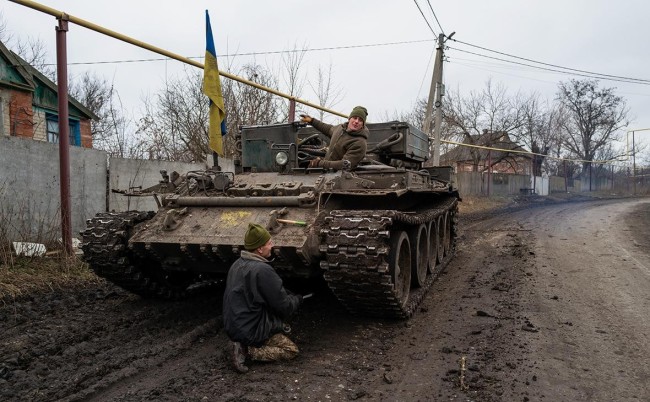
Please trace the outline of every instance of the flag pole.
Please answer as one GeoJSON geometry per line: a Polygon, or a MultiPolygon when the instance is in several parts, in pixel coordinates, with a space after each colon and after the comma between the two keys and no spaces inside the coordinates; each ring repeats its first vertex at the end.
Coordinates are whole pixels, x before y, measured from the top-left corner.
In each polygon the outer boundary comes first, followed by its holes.
{"type": "Polygon", "coordinates": [[[212,150],[213,160],[213,169],[211,170],[219,171],[217,172],[221,171],[221,168],[218,163],[218,159],[219,157],[217,152],[213,151],[212,150]]]}

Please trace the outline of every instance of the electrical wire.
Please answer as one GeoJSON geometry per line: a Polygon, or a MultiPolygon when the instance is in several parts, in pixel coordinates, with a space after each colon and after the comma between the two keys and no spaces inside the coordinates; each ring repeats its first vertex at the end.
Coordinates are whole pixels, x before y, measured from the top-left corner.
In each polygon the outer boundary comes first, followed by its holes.
{"type": "Polygon", "coordinates": [[[650,83],[650,80],[621,76],[599,73],[592,72],[590,71],[571,68],[549,63],[542,62],[518,56],[499,51],[476,45],[456,39],[452,38],[452,41],[483,50],[525,61],[543,65],[556,68],[587,74],[620,79],[632,81],[637,81],[641,82],[650,83]]]}
{"type": "Polygon", "coordinates": [[[437,38],[438,36],[429,23],[427,19],[422,10],[417,2],[417,0],[414,0],[414,2],[421,14],[427,25],[435,37],[437,38]]]}
{"type": "Polygon", "coordinates": [[[575,72],[565,71],[544,67],[509,60],[478,53],[456,48],[450,46],[446,46],[450,49],[477,56],[500,61],[513,64],[520,65],[541,70],[561,73],[584,77],[589,78],[598,78],[618,82],[631,83],[645,85],[650,85],[650,81],[646,82],[627,78],[608,78],[602,75],[593,75],[583,74],[575,72]]]}
{"type": "MultiPolygon", "coordinates": [[[[448,62],[456,65],[460,65],[480,70],[488,71],[520,78],[525,78],[536,81],[557,84],[557,81],[546,81],[509,73],[508,71],[519,73],[531,72],[530,68],[523,66],[515,65],[510,63],[506,63],[485,61],[481,59],[474,59],[458,57],[448,57],[448,62]],[[504,70],[506,71],[498,71],[495,69],[504,70]]],[[[562,75],[573,74],[570,72],[560,72],[562,73],[549,72],[549,74],[564,74],[562,75]]]]}
{"type": "MultiPolygon", "coordinates": [[[[482,67],[478,65],[469,64],[458,62],[459,59],[455,58],[448,61],[455,65],[461,66],[478,70],[517,78],[529,80],[551,85],[557,85],[557,81],[547,81],[521,75],[505,72],[503,71],[493,70],[489,68],[482,67]]],[[[507,66],[503,66],[503,68],[507,66]]]]}
{"type": "MultiPolygon", "coordinates": [[[[375,47],[400,45],[409,44],[429,42],[435,42],[435,39],[422,39],[420,40],[389,42],[371,44],[353,45],[330,47],[299,49],[259,52],[240,53],[217,55],[221,58],[225,57],[248,56],[279,54],[302,52],[324,51],[333,50],[338,50],[375,47]]],[[[171,60],[168,58],[149,58],[145,59],[133,59],[106,61],[84,62],[71,62],[67,65],[82,65],[105,64],[113,64],[130,63],[145,62],[164,61],[171,60]]],[[[204,56],[189,56],[185,58],[201,60],[204,59],[204,56]]],[[[48,63],[43,66],[52,66],[57,65],[54,63],[48,63]]]]}
{"type": "Polygon", "coordinates": [[[426,67],[425,72],[418,91],[417,98],[415,99],[419,99],[422,88],[427,77],[429,73],[429,67],[433,58],[434,54],[432,51],[426,67]]]}
{"type": "MultiPolygon", "coordinates": [[[[507,63],[541,70],[570,75],[574,75],[589,78],[596,78],[620,82],[636,84],[649,85],[650,80],[599,73],[565,67],[549,63],[541,62],[494,50],[452,38],[451,40],[458,43],[521,60],[551,67],[555,67],[562,70],[542,67],[487,55],[453,47],[447,46],[450,49],[481,57],[495,60],[507,63]]],[[[317,48],[309,49],[298,49],[258,52],[239,53],[220,55],[219,57],[249,56],[279,54],[299,52],[327,51],[336,50],[389,46],[437,41],[434,39],[423,39],[420,40],[389,42],[370,44],[339,46],[317,48]]],[[[67,65],[88,65],[111,64],[133,63],[163,61],[168,61],[170,58],[148,58],[144,59],[137,59],[98,61],[90,62],[71,62],[67,65]]],[[[202,60],[205,56],[190,56],[189,59],[197,59],[202,60]]],[[[55,66],[57,63],[46,63],[42,66],[55,66]]]]}
{"type": "Polygon", "coordinates": [[[427,0],[427,2],[431,11],[432,12],[436,22],[437,23],[439,28],[440,28],[441,33],[444,35],[444,31],[437,17],[435,12],[432,7],[429,0],[427,0]]]}

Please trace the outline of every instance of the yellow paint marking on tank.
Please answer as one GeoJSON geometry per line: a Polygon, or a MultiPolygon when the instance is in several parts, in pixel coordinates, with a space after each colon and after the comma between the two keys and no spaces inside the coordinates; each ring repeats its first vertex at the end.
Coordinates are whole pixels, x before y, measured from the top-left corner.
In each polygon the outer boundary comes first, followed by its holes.
{"type": "Polygon", "coordinates": [[[235,211],[231,212],[226,212],[222,214],[220,220],[222,225],[229,227],[234,227],[240,225],[242,222],[246,222],[248,217],[249,219],[252,213],[248,211],[235,211]]]}

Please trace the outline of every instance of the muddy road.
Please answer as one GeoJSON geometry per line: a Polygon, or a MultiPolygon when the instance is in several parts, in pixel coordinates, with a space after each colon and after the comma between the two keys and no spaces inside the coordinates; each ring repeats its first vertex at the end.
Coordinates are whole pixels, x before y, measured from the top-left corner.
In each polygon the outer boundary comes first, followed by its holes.
{"type": "Polygon", "coordinates": [[[221,296],[219,288],[210,289],[182,303],[146,301],[107,284],[98,287],[55,290],[8,302],[0,308],[0,400],[222,401],[435,400],[519,401],[650,401],[650,199],[626,199],[558,203],[531,202],[528,208],[518,207],[495,213],[462,217],[457,256],[435,283],[413,318],[408,321],[380,321],[349,316],[325,290],[319,289],[293,320],[292,336],[302,351],[297,360],[284,364],[256,364],[243,376],[232,371],[223,353],[227,340],[220,326],[221,296]]]}

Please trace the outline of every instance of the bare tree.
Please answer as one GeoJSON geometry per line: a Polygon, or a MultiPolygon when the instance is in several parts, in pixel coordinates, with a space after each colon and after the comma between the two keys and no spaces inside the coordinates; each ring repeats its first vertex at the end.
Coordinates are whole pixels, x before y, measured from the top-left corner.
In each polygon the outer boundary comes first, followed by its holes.
{"type": "MultiPolygon", "coordinates": [[[[184,75],[178,78],[168,80],[166,87],[152,99],[144,99],[145,112],[138,124],[138,134],[142,136],[141,145],[146,151],[150,158],[183,161],[204,161],[207,154],[211,152],[208,143],[209,121],[208,117],[209,107],[209,99],[202,93],[202,84],[203,76],[201,71],[186,71],[184,75]]],[[[224,155],[229,157],[235,154],[235,134],[241,125],[271,124],[277,122],[282,101],[273,95],[240,82],[222,78],[222,89],[226,111],[227,133],[224,137],[224,155]]],[[[270,73],[259,65],[245,65],[237,75],[244,76],[249,80],[270,87],[277,86],[277,82],[270,73]]]]}
{"type": "Polygon", "coordinates": [[[502,84],[493,85],[491,79],[486,82],[486,87],[482,92],[482,96],[483,101],[481,107],[483,116],[482,121],[485,126],[483,128],[493,132],[499,131],[510,132],[519,128],[524,124],[527,99],[519,92],[512,96],[508,94],[506,87],[502,84]]]}
{"type": "Polygon", "coordinates": [[[426,115],[427,99],[421,98],[416,100],[416,102],[411,111],[407,113],[402,113],[398,119],[408,122],[414,126],[421,129],[423,126],[426,115]]]}
{"type": "MultiPolygon", "coordinates": [[[[560,119],[562,115],[557,107],[541,101],[539,94],[533,92],[522,104],[523,122],[519,129],[513,131],[514,138],[532,152],[536,154],[547,155],[555,149],[560,150],[560,145],[559,128],[561,123],[560,119]]],[[[533,173],[536,176],[542,176],[542,166],[545,165],[548,171],[556,168],[556,163],[549,164],[544,156],[536,155],[532,155],[533,173]]]]}
{"type": "Polygon", "coordinates": [[[26,40],[16,39],[12,41],[11,46],[14,50],[13,51],[18,55],[29,65],[35,68],[52,81],[56,82],[56,69],[54,65],[48,62],[47,57],[47,51],[45,43],[40,39],[29,37],[26,40]]]}
{"type": "Polygon", "coordinates": [[[138,147],[138,142],[134,136],[132,128],[132,120],[127,117],[125,109],[122,105],[120,97],[113,84],[95,73],[85,72],[80,77],[70,81],[70,94],[95,114],[100,120],[91,120],[91,132],[93,139],[93,148],[106,151],[111,156],[124,158],[128,157],[139,158],[143,157],[142,151],[138,147]]]}
{"type": "MultiPolygon", "coordinates": [[[[281,113],[284,106],[283,99],[270,93],[236,81],[224,80],[225,85],[223,88],[229,131],[234,134],[226,137],[226,145],[230,155],[234,154],[235,144],[235,134],[241,125],[271,124],[286,119],[286,113],[281,113]]],[[[237,74],[266,87],[277,87],[278,81],[271,72],[259,65],[251,64],[244,66],[241,71],[237,74]]]]}
{"type": "Polygon", "coordinates": [[[302,74],[302,67],[307,47],[306,43],[300,47],[296,44],[294,44],[293,49],[282,54],[282,61],[284,66],[285,74],[283,79],[289,95],[300,97],[306,81],[304,74],[302,74]]]}
{"type": "MultiPolygon", "coordinates": [[[[296,42],[291,50],[282,54],[282,60],[283,66],[282,79],[286,87],[286,92],[291,96],[300,98],[306,81],[306,77],[302,70],[305,55],[308,47],[306,43],[300,46],[296,42]]],[[[287,104],[286,111],[283,115],[283,120],[288,119],[288,101],[283,101],[287,104]]]]}
{"type": "MultiPolygon", "coordinates": [[[[557,100],[566,113],[567,118],[562,122],[563,138],[563,145],[573,155],[586,161],[594,161],[611,143],[619,138],[618,131],[628,125],[628,111],[625,100],[614,93],[615,88],[599,88],[598,80],[571,80],[559,84],[557,100]]],[[[590,162],[583,162],[583,172],[589,167],[590,162]]]]}
{"type": "Polygon", "coordinates": [[[203,161],[209,151],[207,123],[208,122],[209,100],[202,92],[202,72],[185,70],[184,76],[169,79],[163,89],[152,99],[148,97],[143,100],[145,109],[144,115],[139,121],[137,133],[142,136],[142,144],[151,159],[162,159],[189,162],[203,161]]]}
{"type": "Polygon", "coordinates": [[[17,37],[11,31],[3,13],[0,10],[0,41],[8,48],[12,49],[14,53],[21,57],[27,64],[35,68],[46,76],[54,81],[56,76],[56,69],[52,65],[47,63],[47,52],[45,44],[41,39],[29,37],[25,40],[17,37]]]}
{"type": "Polygon", "coordinates": [[[0,13],[0,41],[3,43],[8,43],[12,38],[12,36],[9,31],[7,22],[5,18],[4,14],[1,10],[0,13]]]}
{"type": "MultiPolygon", "coordinates": [[[[519,93],[511,97],[503,85],[493,85],[489,79],[484,89],[479,92],[471,91],[467,97],[461,96],[458,90],[454,91],[448,91],[443,107],[443,130],[448,138],[473,145],[477,145],[480,138],[484,133],[495,133],[499,132],[508,133],[518,130],[524,125],[525,120],[526,98],[519,93]]],[[[476,148],[468,148],[475,169],[477,171],[483,156],[480,150],[476,148]]]]}
{"type": "MultiPolygon", "coordinates": [[[[339,103],[342,97],[342,92],[341,88],[335,85],[333,81],[332,63],[331,62],[325,67],[319,64],[314,82],[309,82],[310,86],[317,98],[320,106],[327,108],[332,108],[339,103]]],[[[325,111],[319,110],[319,120],[323,120],[325,111]]]]}

